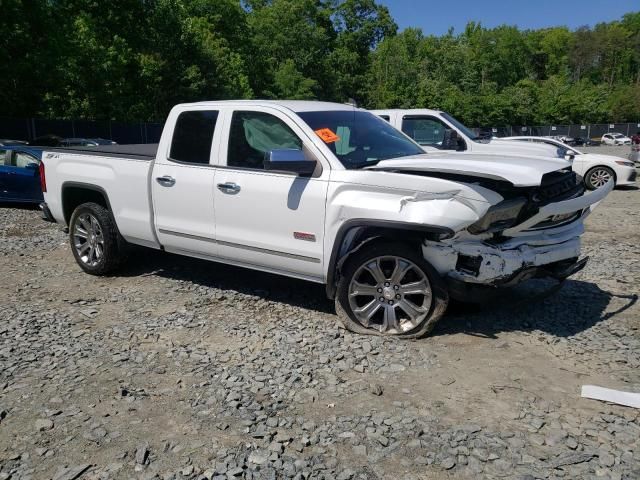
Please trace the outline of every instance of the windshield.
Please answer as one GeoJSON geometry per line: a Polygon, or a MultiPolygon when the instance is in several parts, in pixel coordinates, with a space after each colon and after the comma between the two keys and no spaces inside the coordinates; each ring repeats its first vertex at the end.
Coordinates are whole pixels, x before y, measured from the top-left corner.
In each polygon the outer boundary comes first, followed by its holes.
{"type": "Polygon", "coordinates": [[[415,143],[377,116],[368,112],[355,110],[349,111],[336,111],[298,112],[298,115],[320,136],[346,169],[356,169],[374,165],[379,161],[415,155],[424,154],[423,150],[415,143]]]}
{"type": "Polygon", "coordinates": [[[442,117],[448,121],[466,136],[472,140],[480,140],[480,137],[475,134],[474,132],[452,116],[445,112],[441,112],[442,117]]]}
{"type": "Polygon", "coordinates": [[[620,138],[625,136],[619,133],[615,133],[611,135],[615,138],[620,138]]]}

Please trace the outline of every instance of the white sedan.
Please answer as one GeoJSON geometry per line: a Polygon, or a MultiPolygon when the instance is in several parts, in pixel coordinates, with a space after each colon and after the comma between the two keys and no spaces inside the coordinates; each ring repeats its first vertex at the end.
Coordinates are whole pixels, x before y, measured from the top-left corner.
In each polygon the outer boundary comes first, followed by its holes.
{"type": "Polygon", "coordinates": [[[601,140],[603,144],[610,145],[630,145],[632,139],[620,133],[611,132],[613,133],[608,133],[603,135],[601,140]]]}
{"type": "Polygon", "coordinates": [[[565,156],[573,157],[573,161],[572,165],[573,171],[582,176],[586,187],[593,190],[602,186],[613,178],[616,186],[634,184],[637,175],[635,166],[633,162],[627,159],[610,155],[597,154],[591,153],[584,153],[557,140],[551,138],[528,136],[518,136],[516,137],[507,137],[506,139],[513,140],[544,143],[557,147],[560,154],[562,150],[565,156]]]}

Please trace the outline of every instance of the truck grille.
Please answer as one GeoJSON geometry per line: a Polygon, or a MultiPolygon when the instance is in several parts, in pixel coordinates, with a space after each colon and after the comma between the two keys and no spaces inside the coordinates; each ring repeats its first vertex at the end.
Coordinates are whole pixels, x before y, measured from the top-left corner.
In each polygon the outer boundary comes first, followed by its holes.
{"type": "Polygon", "coordinates": [[[584,187],[582,183],[582,179],[575,172],[564,170],[546,173],[542,178],[541,186],[532,194],[532,200],[540,206],[542,206],[553,201],[554,202],[565,200],[579,196],[584,193],[584,187]]]}

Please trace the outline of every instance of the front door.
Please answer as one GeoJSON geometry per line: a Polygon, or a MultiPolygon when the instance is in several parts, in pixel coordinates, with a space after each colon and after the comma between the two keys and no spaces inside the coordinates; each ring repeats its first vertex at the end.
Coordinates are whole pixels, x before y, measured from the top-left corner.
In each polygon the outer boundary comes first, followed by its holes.
{"type": "Polygon", "coordinates": [[[41,189],[39,172],[38,168],[39,164],[39,159],[26,152],[14,150],[8,152],[10,162],[7,189],[10,198],[14,199],[19,202],[38,202],[43,200],[43,195],[41,189]]]}
{"type": "Polygon", "coordinates": [[[230,117],[225,133],[226,156],[222,155],[221,167],[217,172],[214,199],[216,207],[216,234],[220,256],[238,263],[314,280],[323,281],[323,244],[326,196],[328,187],[329,169],[318,168],[312,177],[299,177],[294,174],[264,171],[263,161],[265,154],[274,149],[306,149],[313,152],[314,146],[301,140],[306,137],[298,126],[280,113],[266,108],[262,111],[236,111],[227,113],[230,117]]]}
{"type": "Polygon", "coordinates": [[[161,245],[167,250],[182,253],[212,256],[217,255],[215,224],[214,201],[213,194],[214,190],[215,164],[217,150],[212,151],[218,116],[218,112],[210,110],[189,110],[178,114],[169,151],[166,155],[159,154],[153,169],[151,182],[156,232],[161,245]]]}
{"type": "Polygon", "coordinates": [[[402,131],[410,137],[422,147],[427,152],[434,152],[442,149],[445,133],[448,128],[442,121],[432,116],[420,115],[405,115],[402,120],[402,131]]]}

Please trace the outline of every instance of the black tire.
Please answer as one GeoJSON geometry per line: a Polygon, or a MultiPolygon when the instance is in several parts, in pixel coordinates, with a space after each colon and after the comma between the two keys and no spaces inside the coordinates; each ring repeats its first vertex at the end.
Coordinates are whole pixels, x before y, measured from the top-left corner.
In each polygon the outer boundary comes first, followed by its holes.
{"type": "Polygon", "coordinates": [[[602,166],[597,166],[592,168],[585,174],[584,179],[585,184],[586,188],[590,190],[595,190],[603,185],[597,185],[598,178],[602,178],[601,175],[604,174],[608,175],[615,183],[615,173],[610,168],[602,166]]]}
{"type": "Polygon", "coordinates": [[[79,205],[73,212],[69,224],[69,239],[72,252],[77,263],[86,273],[99,276],[108,274],[117,270],[122,264],[125,258],[126,247],[126,243],[120,234],[111,212],[101,205],[92,202],[79,205]],[[102,242],[101,247],[102,254],[100,259],[91,264],[81,258],[79,250],[76,246],[76,226],[79,224],[81,217],[85,219],[88,214],[96,220],[102,235],[101,234],[102,242]]]}
{"type": "Polygon", "coordinates": [[[347,329],[356,333],[389,336],[406,339],[415,339],[426,335],[432,331],[436,323],[443,315],[447,308],[449,297],[447,288],[445,283],[438,273],[423,257],[419,247],[397,242],[377,241],[358,250],[344,263],[338,284],[335,303],[336,311],[347,329]],[[432,301],[427,314],[412,328],[405,331],[382,332],[377,328],[366,327],[358,320],[351,307],[349,299],[349,291],[352,279],[358,272],[363,265],[378,257],[394,257],[411,262],[423,272],[427,279],[431,289],[432,301]]]}

